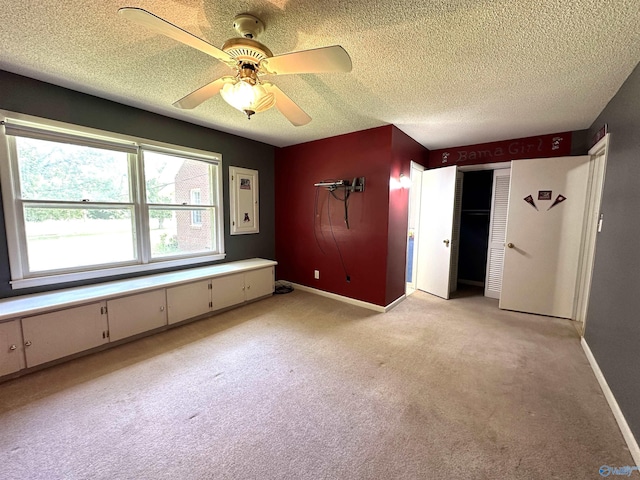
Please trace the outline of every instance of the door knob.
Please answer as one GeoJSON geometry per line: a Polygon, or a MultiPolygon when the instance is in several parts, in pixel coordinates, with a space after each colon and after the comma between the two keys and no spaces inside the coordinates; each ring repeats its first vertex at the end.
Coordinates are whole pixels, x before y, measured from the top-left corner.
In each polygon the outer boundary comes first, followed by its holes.
{"type": "Polygon", "coordinates": [[[450,243],[450,240],[446,239],[447,240],[443,240],[443,243],[448,247],[450,243]]]}
{"type": "Polygon", "coordinates": [[[514,248],[514,244],[512,243],[508,243],[507,246],[509,248],[514,248]]]}

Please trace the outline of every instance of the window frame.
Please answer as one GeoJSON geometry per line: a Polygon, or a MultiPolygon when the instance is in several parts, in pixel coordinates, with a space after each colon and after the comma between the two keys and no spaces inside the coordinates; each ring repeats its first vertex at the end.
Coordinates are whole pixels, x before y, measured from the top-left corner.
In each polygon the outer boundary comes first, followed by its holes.
{"type": "MultiPolygon", "coordinates": [[[[2,191],[11,278],[10,282],[12,289],[17,289],[137,273],[207,263],[225,258],[224,239],[222,164],[222,154],[192,148],[55,121],[0,109],[0,184],[2,191]],[[26,230],[23,213],[23,205],[30,201],[19,198],[20,187],[19,168],[14,134],[7,133],[7,128],[11,131],[19,131],[21,136],[75,144],[90,147],[124,151],[128,152],[131,197],[130,201],[133,205],[134,247],[137,258],[131,261],[82,267],[73,270],[69,269],[29,272],[27,254],[26,230]],[[152,258],[150,240],[149,205],[158,206],[147,202],[143,162],[144,151],[151,151],[208,163],[212,172],[211,184],[212,192],[212,233],[216,248],[210,253],[196,252],[152,258]]],[[[85,207],[97,208],[101,205],[116,206],[107,202],[88,202],[85,207]]],[[[180,208],[189,209],[196,205],[181,205],[180,208]]],[[[74,208],[78,208],[78,202],[69,202],[74,208]]],[[[40,200],[34,203],[48,203],[40,200]]]]}
{"type": "MultiPolygon", "coordinates": [[[[193,228],[201,228],[203,224],[202,217],[202,209],[192,209],[190,217],[191,222],[190,225],[193,228]],[[197,218],[195,217],[197,213],[197,218]]],[[[190,204],[194,206],[201,204],[201,188],[191,188],[190,191],[190,204]],[[195,194],[197,194],[197,203],[194,198],[195,194]]]]}

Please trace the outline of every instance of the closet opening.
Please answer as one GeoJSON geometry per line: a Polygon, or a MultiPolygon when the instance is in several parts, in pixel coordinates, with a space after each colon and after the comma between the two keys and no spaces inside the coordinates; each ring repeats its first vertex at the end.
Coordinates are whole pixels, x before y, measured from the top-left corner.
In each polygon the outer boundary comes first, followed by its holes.
{"type": "Polygon", "coordinates": [[[457,274],[458,282],[457,296],[478,295],[484,295],[484,291],[487,268],[487,261],[493,181],[493,170],[464,171],[462,194],[462,203],[460,217],[460,230],[458,268],[457,274]]]}

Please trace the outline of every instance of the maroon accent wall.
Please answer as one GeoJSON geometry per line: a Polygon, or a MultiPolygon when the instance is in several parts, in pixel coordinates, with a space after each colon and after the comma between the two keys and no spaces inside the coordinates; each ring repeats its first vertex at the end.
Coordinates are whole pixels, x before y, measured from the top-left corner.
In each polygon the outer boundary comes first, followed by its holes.
{"type": "MultiPolygon", "coordinates": [[[[395,174],[397,179],[401,170],[409,176],[409,155],[415,154],[417,163],[426,163],[427,151],[392,125],[381,127],[278,149],[275,158],[276,246],[277,278],[382,306],[389,304],[404,293],[408,194],[406,190],[390,190],[390,176],[395,174]],[[314,187],[314,183],[326,180],[350,179],[365,176],[365,192],[351,194],[348,206],[349,229],[345,224],[343,203],[333,198],[327,189],[314,187]],[[314,279],[314,270],[320,270],[320,279],[314,279]]],[[[334,193],[341,198],[345,193],[339,189],[334,193]]]]}
{"type": "Polygon", "coordinates": [[[432,150],[429,155],[428,168],[434,168],[453,165],[468,165],[494,163],[521,159],[569,156],[572,152],[572,131],[559,133],[486,143],[436,150],[432,150]]]}
{"type": "Polygon", "coordinates": [[[400,173],[409,179],[411,171],[410,166],[412,160],[425,166],[430,152],[395,126],[392,130],[392,155],[390,169],[390,175],[391,179],[389,193],[388,245],[387,260],[387,288],[385,301],[386,306],[404,294],[406,287],[406,265],[408,217],[409,189],[401,187],[399,183],[400,173]]]}

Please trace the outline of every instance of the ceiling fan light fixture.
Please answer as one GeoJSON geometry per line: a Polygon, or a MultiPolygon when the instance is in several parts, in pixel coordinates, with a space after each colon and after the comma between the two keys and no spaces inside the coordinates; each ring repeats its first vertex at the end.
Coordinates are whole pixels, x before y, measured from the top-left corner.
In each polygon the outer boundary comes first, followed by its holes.
{"type": "Polygon", "coordinates": [[[181,28],[146,10],[135,7],[123,7],[118,10],[120,15],[143,27],[207,54],[222,62],[236,72],[236,77],[222,76],[197,89],[173,103],[174,107],[191,110],[219,93],[228,104],[246,114],[249,119],[255,113],[267,110],[274,106],[296,127],[306,125],[311,121],[311,117],[280,89],[276,85],[266,82],[262,85],[257,75],[275,75],[308,74],[342,72],[346,73],[352,71],[352,62],[347,52],[341,46],[337,45],[281,54],[276,56],[263,44],[255,40],[265,29],[264,23],[256,17],[247,13],[236,16],[234,20],[234,28],[242,38],[230,38],[219,48],[181,28]]]}
{"type": "Polygon", "coordinates": [[[220,92],[223,99],[230,105],[238,110],[244,112],[249,119],[252,114],[267,110],[275,105],[275,96],[271,93],[267,92],[260,83],[251,84],[250,79],[240,79],[233,83],[226,83],[220,92]]]}

